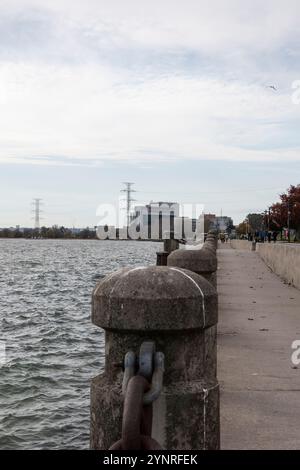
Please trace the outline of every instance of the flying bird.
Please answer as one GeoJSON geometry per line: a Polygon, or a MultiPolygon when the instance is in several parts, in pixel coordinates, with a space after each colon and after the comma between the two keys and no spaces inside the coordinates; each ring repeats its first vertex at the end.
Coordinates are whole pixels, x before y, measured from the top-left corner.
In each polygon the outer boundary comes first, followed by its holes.
{"type": "Polygon", "coordinates": [[[267,88],[270,88],[274,90],[275,91],[279,90],[274,86],[276,85],[268,85],[267,88]]]}

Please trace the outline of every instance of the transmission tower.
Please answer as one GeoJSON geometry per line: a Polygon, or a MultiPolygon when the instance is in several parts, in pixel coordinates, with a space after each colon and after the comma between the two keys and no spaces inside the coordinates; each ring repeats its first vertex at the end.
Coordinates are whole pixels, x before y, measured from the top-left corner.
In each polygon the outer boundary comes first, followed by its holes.
{"type": "Polygon", "coordinates": [[[127,228],[129,227],[130,223],[130,219],[131,203],[135,201],[131,196],[133,192],[137,192],[131,188],[134,183],[130,182],[123,182],[124,186],[125,184],[125,189],[122,189],[121,192],[124,192],[126,195],[126,206],[127,224],[127,228]]]}
{"type": "Polygon", "coordinates": [[[34,206],[33,213],[34,211],[35,228],[38,229],[40,228],[40,222],[41,216],[40,218],[41,209],[41,207],[40,209],[42,199],[38,198],[34,198],[32,203],[34,206]]]}

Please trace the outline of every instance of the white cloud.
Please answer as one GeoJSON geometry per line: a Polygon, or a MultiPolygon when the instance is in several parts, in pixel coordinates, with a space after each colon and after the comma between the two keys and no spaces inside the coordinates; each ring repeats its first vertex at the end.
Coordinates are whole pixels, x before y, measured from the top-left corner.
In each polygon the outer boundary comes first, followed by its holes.
{"type": "Polygon", "coordinates": [[[0,54],[0,161],[14,161],[41,162],[43,156],[70,158],[86,159],[89,164],[94,160],[116,159],[140,162],[181,158],[192,159],[266,160],[300,159],[299,146],[295,138],[292,146],[287,139],[289,123],[298,123],[300,108],[292,104],[290,85],[296,78],[297,66],[289,73],[287,63],[298,48],[299,37],[297,21],[300,5],[295,1],[253,1],[246,9],[242,1],[181,2],[165,1],[51,1],[24,0],[3,3],[2,13],[7,25],[0,54]],[[280,84],[280,90],[276,93],[264,85],[273,81],[280,84]]]}
{"type": "Polygon", "coordinates": [[[205,51],[224,51],[228,47],[247,48],[251,50],[272,49],[281,46],[283,42],[288,41],[291,35],[298,32],[298,22],[300,6],[298,0],[254,0],[246,6],[241,0],[212,0],[208,2],[204,0],[188,0],[184,1],[164,0],[154,0],[150,2],[143,0],[112,0],[108,2],[104,0],[43,0],[42,4],[39,0],[11,0],[3,2],[2,11],[20,13],[30,9],[43,10],[56,16],[57,21],[69,27],[79,27],[93,32],[97,35],[104,33],[130,41],[135,41],[141,45],[172,48],[177,47],[183,47],[199,49],[205,51]]]}

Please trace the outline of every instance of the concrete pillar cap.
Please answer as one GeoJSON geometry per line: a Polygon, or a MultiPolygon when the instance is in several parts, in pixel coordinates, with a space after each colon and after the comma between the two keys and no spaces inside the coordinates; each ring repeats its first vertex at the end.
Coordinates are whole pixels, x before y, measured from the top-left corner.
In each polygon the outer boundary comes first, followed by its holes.
{"type": "Polygon", "coordinates": [[[176,266],[184,269],[188,269],[195,272],[200,273],[202,272],[205,273],[215,272],[217,269],[217,258],[215,254],[212,249],[205,249],[205,244],[202,249],[198,250],[177,250],[173,252],[169,255],[167,260],[168,266],[176,266]]]}
{"type": "Polygon", "coordinates": [[[217,294],[215,289],[207,280],[195,273],[177,267],[152,266],[148,267],[124,268],[108,276],[99,282],[93,292],[92,311],[92,319],[93,323],[105,329],[117,330],[146,331],[202,329],[217,324],[217,294]]]}

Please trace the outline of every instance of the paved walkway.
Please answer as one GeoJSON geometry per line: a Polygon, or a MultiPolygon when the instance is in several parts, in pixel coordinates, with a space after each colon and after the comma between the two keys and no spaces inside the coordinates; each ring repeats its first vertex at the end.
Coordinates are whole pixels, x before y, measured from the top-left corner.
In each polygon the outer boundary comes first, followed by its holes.
{"type": "Polygon", "coordinates": [[[218,376],[221,387],[221,445],[223,449],[300,449],[300,365],[297,369],[291,362],[291,343],[296,339],[300,339],[300,291],[287,285],[268,269],[257,253],[235,250],[226,245],[218,250],[219,267],[218,276],[219,306],[218,367],[218,376]]]}

